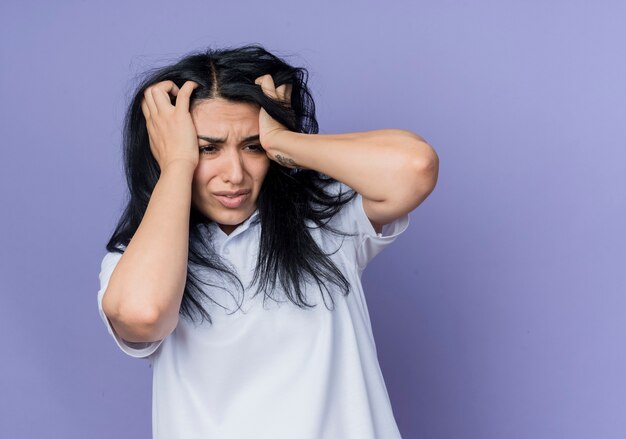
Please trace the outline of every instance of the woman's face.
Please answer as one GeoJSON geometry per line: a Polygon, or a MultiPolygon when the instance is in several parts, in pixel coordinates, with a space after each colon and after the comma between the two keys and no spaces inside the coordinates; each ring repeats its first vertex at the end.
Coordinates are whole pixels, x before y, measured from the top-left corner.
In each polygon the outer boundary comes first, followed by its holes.
{"type": "Polygon", "coordinates": [[[197,101],[192,107],[191,113],[198,137],[199,151],[199,162],[195,170],[192,185],[192,204],[207,217],[216,222],[225,233],[229,234],[254,212],[260,189],[269,168],[270,160],[262,148],[259,139],[259,117],[260,107],[256,104],[227,101],[221,98],[197,101]]]}

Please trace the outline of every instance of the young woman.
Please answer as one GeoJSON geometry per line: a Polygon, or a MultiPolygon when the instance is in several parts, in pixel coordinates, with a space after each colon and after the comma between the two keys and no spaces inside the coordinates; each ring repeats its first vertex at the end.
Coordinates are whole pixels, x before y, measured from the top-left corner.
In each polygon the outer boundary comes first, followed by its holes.
{"type": "Polygon", "coordinates": [[[101,267],[98,303],[101,317],[120,349],[130,356],[150,359],[153,367],[153,434],[154,438],[391,439],[400,437],[378,362],[369,316],[360,278],[367,263],[408,227],[409,215],[433,190],[438,176],[438,158],[433,148],[414,132],[392,129],[333,135],[319,135],[313,103],[307,84],[307,70],[292,66],[257,45],[192,54],[171,65],[152,71],[138,88],[125,118],[124,155],[130,199],[110,240],[101,267]]]}

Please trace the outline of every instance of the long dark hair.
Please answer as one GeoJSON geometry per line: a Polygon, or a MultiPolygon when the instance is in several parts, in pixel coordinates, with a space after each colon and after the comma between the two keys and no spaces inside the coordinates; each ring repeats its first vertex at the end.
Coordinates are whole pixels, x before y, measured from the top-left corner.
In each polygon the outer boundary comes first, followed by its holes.
{"type": "MultiPolygon", "coordinates": [[[[109,252],[123,252],[138,228],[145,212],[152,192],[160,176],[160,169],[150,150],[145,120],[141,110],[141,102],[146,88],[161,81],[171,80],[180,88],[188,79],[199,84],[190,97],[190,107],[195,101],[220,97],[230,101],[256,103],[265,109],[272,117],[292,131],[311,134],[318,133],[314,102],[307,86],[308,73],[305,68],[291,66],[259,45],[247,45],[239,48],[210,49],[186,55],[174,64],[148,71],[137,88],[125,116],[123,138],[125,171],[129,193],[128,202],[106,247],[109,252]],[[269,98],[254,81],[257,77],[269,73],[277,87],[285,83],[292,84],[291,109],[269,98]]],[[[357,194],[353,191],[338,192],[327,190],[337,181],[316,171],[304,169],[290,169],[270,160],[270,167],[263,183],[257,202],[261,227],[260,245],[252,284],[258,284],[257,293],[263,290],[265,298],[270,297],[278,282],[288,299],[301,308],[317,306],[306,302],[303,292],[305,283],[316,284],[327,307],[324,290],[328,293],[334,306],[334,301],[327,284],[335,284],[346,296],[350,289],[348,281],[327,254],[323,252],[312,238],[307,223],[340,235],[348,235],[329,226],[328,221],[357,194]]],[[[197,210],[192,203],[189,228],[189,252],[186,284],[179,313],[195,321],[198,316],[212,323],[210,315],[201,302],[206,299],[221,306],[202,289],[202,284],[224,288],[198,275],[197,269],[210,269],[216,275],[228,278],[244,292],[245,288],[235,272],[219,257],[212,245],[210,228],[201,226],[213,222],[197,210]]]]}

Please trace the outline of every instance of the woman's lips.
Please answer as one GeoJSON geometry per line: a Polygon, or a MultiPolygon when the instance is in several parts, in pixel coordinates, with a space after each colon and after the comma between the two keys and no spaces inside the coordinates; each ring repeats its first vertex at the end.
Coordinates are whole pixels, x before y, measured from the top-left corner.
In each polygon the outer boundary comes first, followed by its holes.
{"type": "Polygon", "coordinates": [[[222,205],[228,208],[237,208],[247,200],[250,195],[250,191],[245,193],[231,197],[225,195],[221,195],[215,194],[214,195],[222,205]]]}

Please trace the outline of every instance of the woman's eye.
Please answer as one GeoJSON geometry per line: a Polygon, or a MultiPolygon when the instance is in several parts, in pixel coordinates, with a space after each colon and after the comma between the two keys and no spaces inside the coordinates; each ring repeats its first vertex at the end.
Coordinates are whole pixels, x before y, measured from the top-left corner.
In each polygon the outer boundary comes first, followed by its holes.
{"type": "Polygon", "coordinates": [[[200,145],[199,148],[201,154],[211,154],[215,152],[216,151],[216,147],[212,145],[200,145]]]}
{"type": "Polygon", "coordinates": [[[262,146],[263,145],[257,144],[252,144],[254,145],[249,145],[246,147],[254,151],[263,152],[264,150],[262,146]]]}

